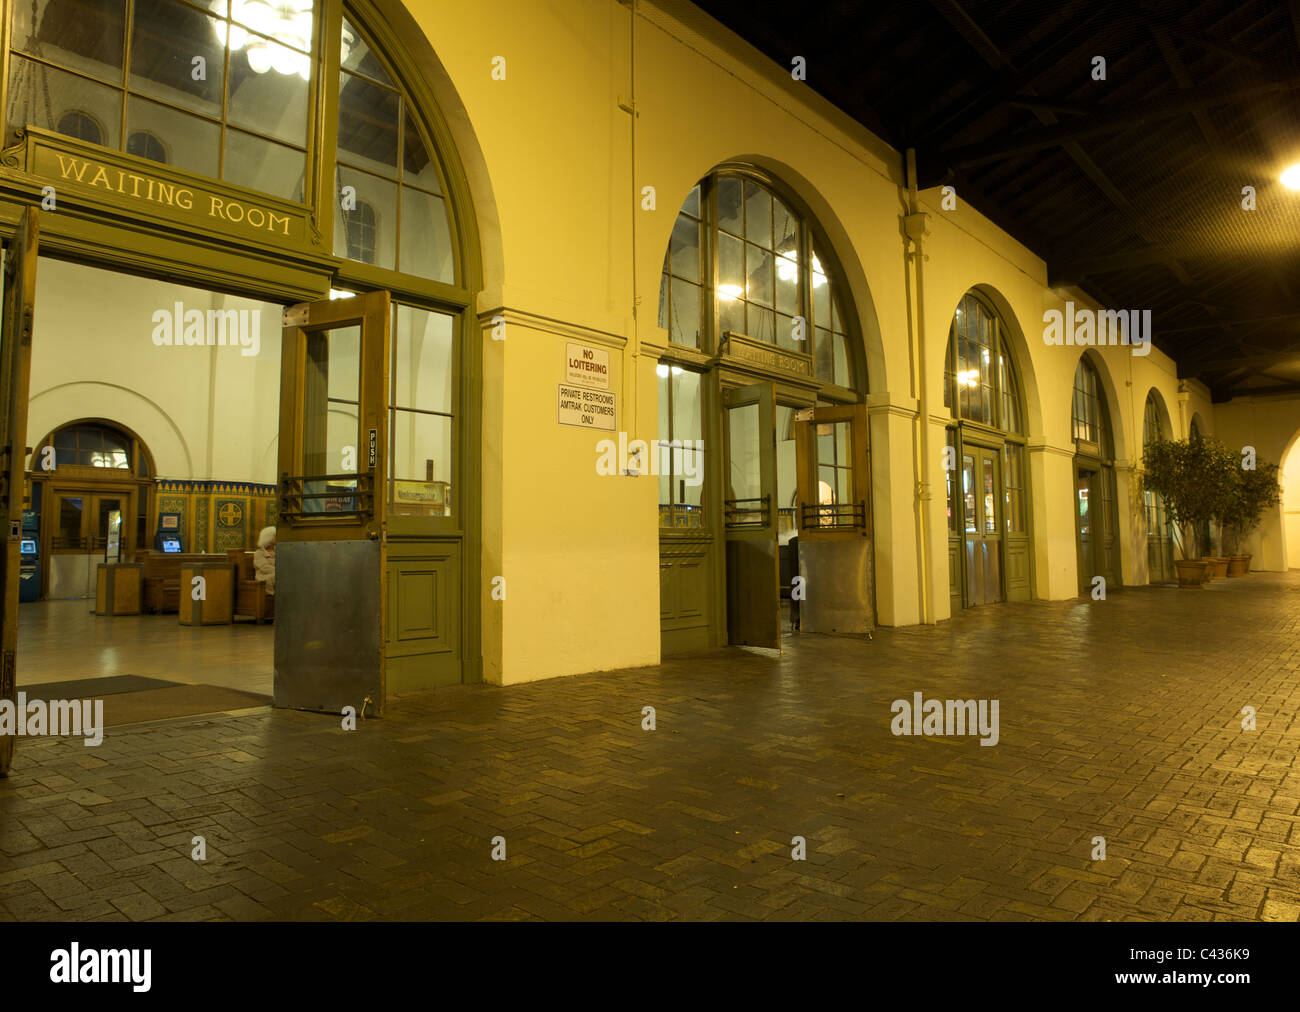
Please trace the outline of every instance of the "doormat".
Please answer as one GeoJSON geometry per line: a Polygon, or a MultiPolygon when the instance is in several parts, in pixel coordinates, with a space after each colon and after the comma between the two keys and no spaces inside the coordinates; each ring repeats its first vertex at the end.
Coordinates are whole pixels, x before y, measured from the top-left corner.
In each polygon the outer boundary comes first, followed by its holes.
{"type": "Polygon", "coordinates": [[[206,684],[186,684],[142,676],[122,675],[16,687],[29,700],[104,699],[104,726],[113,726],[271,705],[271,696],[206,684]]]}
{"type": "Polygon", "coordinates": [[[272,697],[217,686],[200,684],[196,685],[175,685],[168,687],[111,695],[104,700],[104,726],[113,726],[257,707],[270,706],[272,697]]]}
{"type": "Polygon", "coordinates": [[[17,690],[24,692],[28,700],[99,698],[110,695],[171,687],[181,683],[143,676],[129,675],[119,675],[28,685],[18,685],[17,690]]]}

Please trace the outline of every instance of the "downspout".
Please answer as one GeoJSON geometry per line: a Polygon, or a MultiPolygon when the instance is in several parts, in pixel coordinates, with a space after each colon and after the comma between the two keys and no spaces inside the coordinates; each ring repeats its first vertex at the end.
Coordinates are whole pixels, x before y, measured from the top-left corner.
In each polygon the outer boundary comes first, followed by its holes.
{"type": "Polygon", "coordinates": [[[926,336],[924,302],[924,263],[923,238],[927,234],[926,216],[920,209],[918,193],[915,148],[906,150],[906,172],[908,192],[908,213],[904,218],[904,232],[911,245],[908,255],[915,281],[915,325],[912,361],[912,382],[918,401],[917,434],[913,441],[916,490],[917,561],[919,582],[921,624],[934,624],[933,592],[930,562],[931,520],[928,466],[930,459],[928,394],[926,356],[926,336]]]}

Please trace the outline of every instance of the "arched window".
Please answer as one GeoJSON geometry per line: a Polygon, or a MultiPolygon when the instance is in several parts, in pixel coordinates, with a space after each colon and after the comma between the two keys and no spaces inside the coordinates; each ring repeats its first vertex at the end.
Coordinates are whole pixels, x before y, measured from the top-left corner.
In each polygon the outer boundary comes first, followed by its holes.
{"type": "Polygon", "coordinates": [[[394,69],[372,44],[353,14],[313,0],[128,0],[85,6],[58,0],[33,4],[25,1],[11,4],[6,146],[29,124],[297,203],[333,204],[336,217],[334,254],[421,279],[458,285],[454,222],[446,204],[445,177],[429,133],[394,69]],[[338,59],[326,66],[318,41],[322,18],[337,27],[338,59]],[[356,223],[340,218],[364,203],[370,205],[368,241],[353,238],[356,223]],[[81,108],[60,114],[54,111],[49,96],[76,96],[81,108]],[[312,153],[310,145],[323,137],[338,138],[334,151],[312,153]],[[312,84],[323,72],[334,95],[327,101],[312,84]],[[338,115],[332,124],[321,118],[320,103],[338,115]],[[323,173],[311,168],[316,157],[324,163],[323,173]],[[327,193],[314,193],[320,179],[327,193]]]}
{"type": "Polygon", "coordinates": [[[950,599],[953,610],[1007,599],[1022,600],[1030,597],[1028,479],[1025,457],[1024,417],[1016,371],[1001,318],[984,298],[970,291],[959,302],[951,322],[945,357],[944,401],[955,421],[946,434],[951,457],[945,469],[950,560],[950,599]]]}
{"type": "Polygon", "coordinates": [[[704,351],[716,351],[732,334],[812,357],[812,373],[821,382],[856,391],[863,386],[850,351],[851,322],[843,303],[837,271],[831,267],[824,240],[809,220],[794,209],[793,203],[763,181],[743,172],[723,170],[708,177],[692,189],[677,216],[663,265],[659,305],[659,325],[668,331],[670,343],[704,351]],[[715,264],[716,283],[706,273],[715,264]]]}
{"type": "Polygon", "coordinates": [[[91,143],[102,144],[103,130],[95,119],[84,111],[74,110],[61,115],[56,128],[59,133],[91,143]]]}
{"type": "Polygon", "coordinates": [[[1120,586],[1117,498],[1112,436],[1108,409],[1096,367],[1085,357],[1081,357],[1075,373],[1072,403],[1072,432],[1075,446],[1076,510],[1076,544],[1078,552],[1078,577],[1080,594],[1089,593],[1096,588],[1094,582],[1099,577],[1111,588],[1120,586]]]}
{"type": "Polygon", "coordinates": [[[166,164],[168,160],[164,146],[157,136],[150,132],[141,130],[131,133],[128,138],[126,147],[127,153],[161,163],[166,164]]]}
{"type": "Polygon", "coordinates": [[[1099,394],[1099,381],[1095,368],[1085,360],[1081,359],[1075,373],[1072,409],[1072,431],[1074,440],[1094,444],[1101,456],[1108,457],[1112,455],[1108,414],[1104,401],[1099,394]]]}
{"type": "Polygon", "coordinates": [[[1143,441],[1144,449],[1163,437],[1163,431],[1161,421],[1159,406],[1156,401],[1154,394],[1148,394],[1144,408],[1143,441]]]}
{"type": "MultiPolygon", "coordinates": [[[[1148,572],[1150,583],[1166,582],[1175,578],[1172,553],[1174,532],[1164,500],[1152,490],[1143,488],[1143,497],[1148,546],[1148,572]]],[[[1143,426],[1143,444],[1144,450],[1168,435],[1164,423],[1160,404],[1154,389],[1148,395],[1144,405],[1143,426]]]]}
{"type": "Polygon", "coordinates": [[[1023,434],[1019,390],[1014,367],[1004,343],[1003,329],[996,313],[976,295],[968,293],[958,305],[951,325],[945,361],[944,405],[951,409],[954,418],[977,422],[1010,433],[1023,434]]]}
{"type": "Polygon", "coordinates": [[[369,264],[449,284],[456,281],[449,218],[440,168],[416,114],[394,78],[359,30],[344,18],[341,44],[344,55],[339,73],[339,109],[336,180],[343,226],[336,228],[335,254],[369,264]],[[382,231],[376,227],[379,220],[386,224],[382,231]]]}
{"type": "Polygon", "coordinates": [[[116,429],[100,423],[78,423],[54,431],[50,442],[55,450],[55,464],[60,467],[70,465],[132,471],[130,437],[116,429]]]}

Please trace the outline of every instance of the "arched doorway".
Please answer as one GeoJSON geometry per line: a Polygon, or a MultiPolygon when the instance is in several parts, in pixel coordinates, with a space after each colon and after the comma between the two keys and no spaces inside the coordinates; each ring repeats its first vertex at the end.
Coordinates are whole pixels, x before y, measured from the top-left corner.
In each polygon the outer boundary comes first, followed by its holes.
{"type": "Polygon", "coordinates": [[[89,417],[64,424],[35,443],[28,486],[29,508],[24,511],[24,537],[35,537],[39,546],[39,597],[78,598],[94,596],[94,565],[113,555],[113,561],[133,559],[137,549],[148,545],[148,526],[156,474],[151,453],[141,438],[117,422],[89,417]],[[108,552],[111,535],[118,535],[118,552],[108,552]]]}
{"type": "MultiPolygon", "coordinates": [[[[1174,529],[1167,507],[1162,497],[1150,489],[1144,489],[1143,493],[1147,535],[1147,548],[1149,583],[1173,582],[1177,578],[1173,560],[1174,529]]],[[[1167,413],[1158,393],[1153,389],[1148,394],[1144,405],[1143,428],[1143,450],[1158,440],[1170,438],[1171,432],[1167,413]]]]}
{"type": "Polygon", "coordinates": [[[728,164],[709,174],[689,193],[678,214],[663,264],[658,320],[668,339],[658,367],[659,400],[658,444],[662,651],[666,653],[724,643],[779,646],[782,608],[807,570],[855,563],[850,578],[808,579],[802,628],[854,632],[874,625],[868,448],[864,395],[866,380],[860,328],[827,238],[801,200],[776,179],[752,166],[728,164]],[[705,444],[719,451],[691,453],[705,444]]]}
{"type": "Polygon", "coordinates": [[[949,549],[950,597],[953,610],[1007,600],[1030,599],[1031,547],[1024,405],[1004,323],[991,303],[973,291],[962,297],[951,324],[945,359],[944,402],[955,422],[948,427],[945,463],[949,549]]]}
{"type": "MultiPolygon", "coordinates": [[[[393,690],[478,678],[480,355],[475,301],[483,277],[469,187],[427,77],[431,53],[415,59],[371,0],[270,10],[263,4],[198,5],[121,0],[116,12],[84,9],[66,0],[37,5],[5,0],[7,77],[2,81],[8,185],[0,207],[7,247],[6,348],[18,347],[16,326],[31,320],[31,344],[5,362],[5,437],[13,447],[4,510],[21,510],[29,402],[34,431],[52,430],[76,415],[118,420],[146,438],[156,458],[148,480],[177,485],[173,512],[194,536],[184,554],[220,557],[249,543],[263,523],[280,527],[281,566],[293,540],[331,541],[346,527],[376,570],[364,608],[342,590],[347,578],[300,578],[307,615],[347,615],[351,626],[324,618],[318,631],[299,630],[309,644],[368,641],[367,671],[379,671],[393,690]],[[307,354],[282,362],[280,351],[322,318],[335,295],[383,312],[336,312],[329,332],[312,330],[307,354]],[[284,471],[268,449],[288,427],[303,466],[284,471]],[[174,57],[178,39],[209,69],[205,77],[174,57]],[[258,508],[240,513],[231,502],[252,485],[258,508]],[[57,210],[42,202],[57,191],[57,210]]],[[[124,533],[139,554],[155,532],[139,530],[140,493],[124,533]]],[[[79,540],[95,545],[100,529],[83,515],[112,505],[83,501],[79,540]]],[[[67,525],[50,522],[51,538],[73,539],[75,505],[65,498],[67,525]]],[[[17,622],[6,606],[2,651],[17,652],[17,622]]],[[[276,648],[295,626],[280,610],[275,631],[276,648]]],[[[279,572],[280,603],[290,602],[294,580],[279,572]]],[[[34,458],[30,471],[41,488],[54,481],[34,458]]],[[[15,597],[16,566],[5,569],[5,594],[15,597]]]]}
{"type": "Polygon", "coordinates": [[[1072,406],[1072,430],[1075,447],[1075,516],[1079,590],[1081,594],[1091,594],[1095,578],[1102,577],[1108,590],[1121,586],[1113,441],[1109,410],[1097,370],[1085,355],[1080,360],[1075,373],[1072,406]]]}

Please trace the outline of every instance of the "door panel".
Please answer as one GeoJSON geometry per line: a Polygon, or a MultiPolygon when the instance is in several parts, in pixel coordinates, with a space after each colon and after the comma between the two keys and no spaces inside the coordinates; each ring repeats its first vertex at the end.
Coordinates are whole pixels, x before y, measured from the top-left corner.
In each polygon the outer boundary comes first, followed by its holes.
{"type": "Polygon", "coordinates": [[[382,713],[386,691],[384,644],[386,551],[383,538],[386,500],[388,356],[391,312],[388,292],[373,292],[351,298],[299,305],[286,310],[283,337],[279,453],[280,488],[276,568],[275,706],[339,713],[345,705],[371,715],[382,713]]]}
{"type": "Polygon", "coordinates": [[[1090,593],[1092,580],[1096,573],[1096,556],[1094,511],[1097,500],[1095,495],[1097,475],[1095,471],[1079,470],[1076,475],[1076,520],[1078,563],[1078,581],[1080,593],[1090,593]]]}
{"type": "Polygon", "coordinates": [[[731,644],[780,648],[780,615],[778,537],[775,479],[775,436],[774,393],[771,383],[761,383],[724,392],[724,486],[723,518],[725,534],[728,638],[731,644]]]}
{"type": "MultiPolygon", "coordinates": [[[[0,513],[7,522],[6,541],[0,556],[0,585],[3,589],[3,605],[0,611],[0,697],[16,705],[16,683],[20,557],[31,345],[33,328],[40,211],[33,207],[24,210],[5,256],[3,321],[0,325],[0,513]]],[[[0,775],[6,775],[12,763],[16,740],[11,734],[0,736],[0,775]]]]}
{"type": "Polygon", "coordinates": [[[869,434],[865,404],[807,409],[796,414],[799,485],[799,566],[806,596],[800,607],[800,629],[809,632],[838,633],[871,633],[874,629],[874,588],[870,510],[869,434]]]}
{"type": "Polygon", "coordinates": [[[1003,492],[999,450],[973,445],[965,447],[961,458],[962,522],[966,565],[965,594],[968,607],[1003,601],[1003,492]]]}

